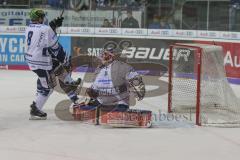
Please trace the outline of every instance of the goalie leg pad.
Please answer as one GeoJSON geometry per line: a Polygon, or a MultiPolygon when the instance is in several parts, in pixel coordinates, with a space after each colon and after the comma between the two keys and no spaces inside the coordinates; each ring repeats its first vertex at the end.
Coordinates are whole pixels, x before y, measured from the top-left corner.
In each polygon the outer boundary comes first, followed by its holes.
{"type": "Polygon", "coordinates": [[[74,105],[73,112],[73,113],[74,120],[85,122],[85,123],[96,124],[96,115],[97,113],[96,106],[91,106],[80,104],[76,105],[74,105]]]}
{"type": "Polygon", "coordinates": [[[123,112],[127,111],[129,107],[125,105],[111,106],[106,106],[96,105],[98,106],[90,105],[85,105],[83,102],[82,104],[78,104],[74,105],[73,110],[73,116],[75,120],[86,122],[94,124],[99,124],[99,120],[101,117],[101,115],[105,115],[106,113],[114,111],[119,112],[123,112]]]}
{"type": "Polygon", "coordinates": [[[100,124],[115,127],[134,127],[147,128],[151,127],[151,121],[152,113],[151,111],[143,110],[135,110],[129,109],[126,111],[119,111],[105,112],[101,112],[100,124]]]}
{"type": "Polygon", "coordinates": [[[99,124],[114,127],[130,127],[143,128],[147,128],[151,127],[151,124],[152,112],[147,110],[137,110],[122,108],[121,107],[117,109],[106,109],[106,107],[102,107],[98,108],[99,107],[94,106],[90,106],[82,104],[78,105],[75,105],[73,111],[73,116],[75,120],[80,121],[91,124],[97,124],[99,119],[99,124]],[[99,108],[99,117],[97,113],[99,108]]]}

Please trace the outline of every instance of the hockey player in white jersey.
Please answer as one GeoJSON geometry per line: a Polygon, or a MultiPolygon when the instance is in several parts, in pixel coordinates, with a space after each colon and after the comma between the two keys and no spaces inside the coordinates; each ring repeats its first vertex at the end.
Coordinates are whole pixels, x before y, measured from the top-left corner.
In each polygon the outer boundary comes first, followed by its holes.
{"type": "Polygon", "coordinates": [[[31,24],[27,28],[25,34],[25,40],[27,47],[27,51],[25,55],[26,62],[28,63],[30,69],[38,76],[37,85],[37,92],[35,101],[32,103],[30,112],[31,118],[36,119],[47,119],[47,114],[42,111],[44,105],[56,85],[57,76],[61,87],[68,96],[72,101],[73,103],[77,103],[78,99],[76,92],[76,86],[80,84],[81,79],[74,81],[71,77],[71,68],[70,57],[67,55],[62,46],[58,41],[58,38],[56,32],[56,28],[61,26],[63,21],[63,17],[59,17],[50,22],[49,26],[43,24],[45,17],[44,11],[40,9],[32,9],[30,13],[31,24]]]}

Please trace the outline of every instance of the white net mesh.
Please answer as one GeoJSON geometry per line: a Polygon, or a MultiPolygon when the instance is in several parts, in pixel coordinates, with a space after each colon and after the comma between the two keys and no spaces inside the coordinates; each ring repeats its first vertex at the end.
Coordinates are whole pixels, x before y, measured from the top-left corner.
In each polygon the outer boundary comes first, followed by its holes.
{"type": "Polygon", "coordinates": [[[235,95],[232,89],[227,80],[223,60],[224,60],[222,48],[220,46],[197,44],[188,44],[187,43],[188,47],[178,46],[177,45],[173,47],[173,56],[172,67],[173,65],[172,73],[172,107],[173,111],[178,112],[184,113],[189,112],[193,113],[196,112],[197,88],[197,83],[198,67],[197,63],[199,58],[197,52],[201,51],[201,68],[200,99],[200,121],[202,125],[220,125],[218,126],[237,125],[237,127],[240,123],[240,104],[238,99],[235,95]]]}

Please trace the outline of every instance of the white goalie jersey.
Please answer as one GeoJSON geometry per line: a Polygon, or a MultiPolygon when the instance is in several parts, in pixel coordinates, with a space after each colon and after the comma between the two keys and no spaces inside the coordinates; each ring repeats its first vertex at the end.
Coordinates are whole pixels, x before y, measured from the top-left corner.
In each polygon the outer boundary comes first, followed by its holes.
{"type": "Polygon", "coordinates": [[[48,48],[51,47],[55,47],[53,46],[58,45],[58,39],[56,34],[49,26],[42,24],[30,24],[26,30],[25,33],[25,40],[27,51],[25,55],[26,62],[28,63],[30,69],[33,70],[41,69],[46,70],[51,70],[52,68],[52,60],[51,56],[48,52],[48,48]]]}
{"type": "Polygon", "coordinates": [[[141,87],[141,91],[139,90],[137,94],[142,94],[140,95],[136,95],[142,97],[137,99],[139,99],[139,100],[143,98],[145,93],[145,86],[143,82],[142,81],[141,77],[132,67],[125,63],[118,61],[114,60],[110,65],[98,68],[96,72],[96,77],[94,82],[91,87],[93,89],[98,92],[98,96],[97,98],[100,103],[104,105],[113,105],[122,104],[129,105],[130,87],[135,88],[141,87]],[[139,83],[135,85],[131,82],[135,80],[139,83]]]}

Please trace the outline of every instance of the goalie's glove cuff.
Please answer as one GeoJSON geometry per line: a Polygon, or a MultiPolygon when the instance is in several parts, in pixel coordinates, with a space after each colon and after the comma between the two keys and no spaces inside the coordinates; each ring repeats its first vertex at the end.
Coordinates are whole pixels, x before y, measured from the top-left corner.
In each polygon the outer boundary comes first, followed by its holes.
{"type": "Polygon", "coordinates": [[[56,28],[61,27],[64,19],[63,17],[58,17],[53,20],[51,21],[50,22],[49,24],[51,28],[55,31],[56,28]]]}

